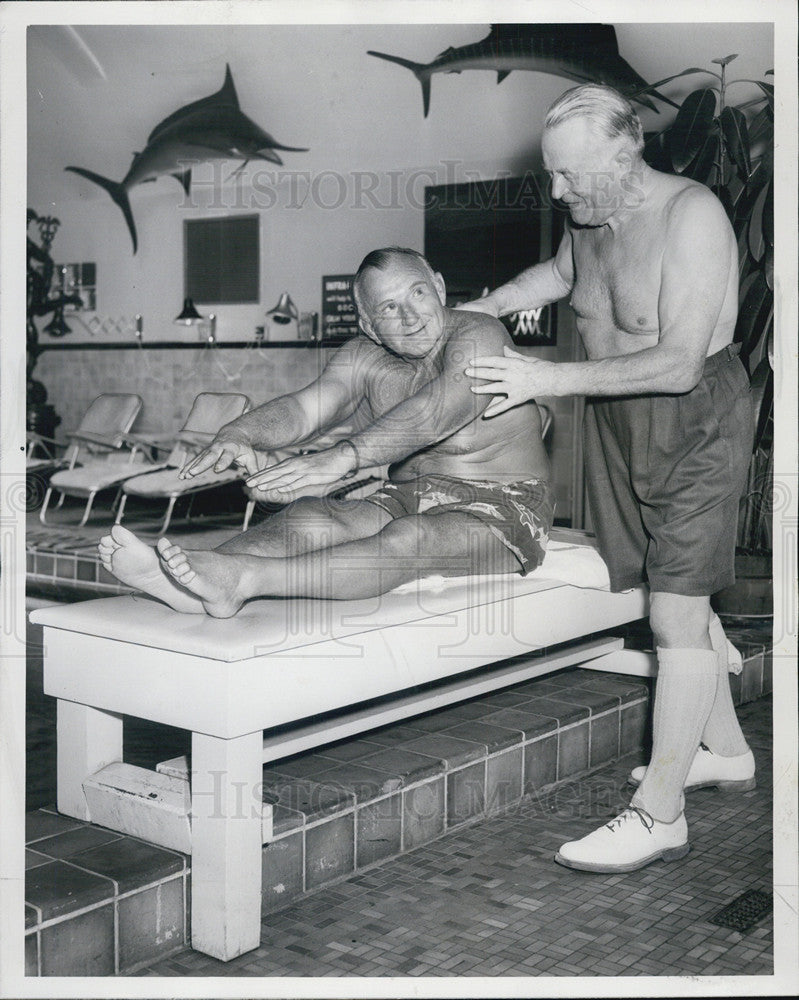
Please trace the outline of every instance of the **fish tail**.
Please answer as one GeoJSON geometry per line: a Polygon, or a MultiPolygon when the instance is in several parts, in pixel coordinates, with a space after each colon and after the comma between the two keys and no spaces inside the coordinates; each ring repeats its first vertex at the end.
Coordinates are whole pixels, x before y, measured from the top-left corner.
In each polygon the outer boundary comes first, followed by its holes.
{"type": "Polygon", "coordinates": [[[369,50],[367,54],[392,62],[411,70],[419,81],[422,88],[423,103],[424,109],[424,117],[428,116],[430,102],[431,80],[431,75],[426,65],[418,63],[396,56],[369,50]]]}
{"type": "Polygon", "coordinates": [[[137,236],[135,224],[126,188],[120,183],[111,180],[91,171],[77,167],[69,166],[64,169],[73,172],[89,180],[103,188],[122,211],[131,236],[134,255],[137,250],[137,236]]]}

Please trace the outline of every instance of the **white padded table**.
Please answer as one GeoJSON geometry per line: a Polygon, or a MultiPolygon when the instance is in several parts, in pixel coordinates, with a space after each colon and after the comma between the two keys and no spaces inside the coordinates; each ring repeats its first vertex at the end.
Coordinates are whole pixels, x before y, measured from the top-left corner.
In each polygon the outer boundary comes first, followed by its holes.
{"type": "Polygon", "coordinates": [[[620,594],[584,589],[541,578],[512,576],[451,581],[439,592],[422,589],[356,601],[260,600],[248,603],[234,618],[225,620],[178,613],[147,597],[117,597],[37,610],[30,620],[44,627],[44,691],[57,699],[58,809],[69,816],[91,820],[82,784],[87,777],[122,757],[122,716],[130,715],[186,729],[192,733],[191,814],[192,886],[192,947],[226,961],[260,945],[262,819],[260,790],[264,762],[574,663],[592,660],[592,667],[621,642],[580,645],[573,652],[529,661],[525,672],[507,672],[498,661],[572,640],[645,616],[648,596],[643,588],[620,594]],[[410,687],[455,677],[437,693],[407,696],[410,687]],[[375,712],[358,704],[387,695],[397,695],[395,711],[383,701],[375,712]],[[341,715],[319,728],[310,717],[341,709],[341,715]],[[495,668],[470,685],[468,672],[495,662],[495,668]],[[294,723],[296,727],[270,737],[269,730],[294,723]]]}

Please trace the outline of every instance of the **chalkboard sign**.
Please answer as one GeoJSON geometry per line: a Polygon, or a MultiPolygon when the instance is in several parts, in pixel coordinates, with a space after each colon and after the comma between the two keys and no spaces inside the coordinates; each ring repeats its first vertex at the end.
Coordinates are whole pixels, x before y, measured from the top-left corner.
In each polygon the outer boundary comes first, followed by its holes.
{"type": "Polygon", "coordinates": [[[358,334],[359,330],[357,316],[357,310],[352,293],[352,283],[353,275],[322,276],[322,323],[321,327],[322,339],[346,340],[358,334]]]}

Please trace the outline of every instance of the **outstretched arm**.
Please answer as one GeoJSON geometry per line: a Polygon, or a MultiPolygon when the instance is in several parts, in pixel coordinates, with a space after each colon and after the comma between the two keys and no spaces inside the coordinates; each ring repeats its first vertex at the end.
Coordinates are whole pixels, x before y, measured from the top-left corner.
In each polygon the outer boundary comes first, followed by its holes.
{"type": "Polygon", "coordinates": [[[330,425],[345,419],[354,411],[363,396],[362,366],[358,361],[358,346],[343,345],[334,355],[318,379],[297,392],[275,398],[223,426],[216,435],[212,443],[181,470],[181,478],[193,477],[209,469],[219,472],[233,464],[238,464],[251,476],[262,466],[256,454],[285,448],[311,438],[316,431],[329,430],[330,425]]]}
{"type": "Polygon", "coordinates": [[[571,232],[567,229],[555,257],[526,269],[510,281],[478,299],[458,305],[456,309],[487,313],[497,318],[528,309],[536,309],[565,297],[570,291],[574,282],[571,232]]]}
{"type": "Polygon", "coordinates": [[[699,381],[707,351],[718,322],[728,289],[730,272],[736,251],[734,236],[721,203],[705,188],[693,187],[684,191],[672,212],[667,229],[658,305],[658,344],[634,353],[586,362],[554,363],[524,356],[505,348],[504,357],[479,357],[466,369],[466,375],[490,381],[473,387],[473,393],[505,397],[494,400],[484,416],[491,417],[537,395],[594,395],[607,396],[650,393],[682,393],[690,391],[699,381]]]}
{"type": "Polygon", "coordinates": [[[293,457],[248,479],[248,485],[254,486],[278,500],[301,494],[321,496],[337,487],[342,479],[349,478],[360,469],[391,464],[450,436],[480,416],[489,401],[475,395],[462,370],[477,351],[501,349],[508,339],[505,329],[497,322],[483,315],[472,321],[461,320],[456,331],[452,333],[442,355],[439,372],[415,393],[376,419],[367,427],[327,450],[310,455],[293,457]]]}

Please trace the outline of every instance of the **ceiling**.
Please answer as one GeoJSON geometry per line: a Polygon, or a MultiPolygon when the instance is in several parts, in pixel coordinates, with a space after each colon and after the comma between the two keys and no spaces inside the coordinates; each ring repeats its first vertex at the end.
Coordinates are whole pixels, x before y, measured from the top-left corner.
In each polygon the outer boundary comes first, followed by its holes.
{"type": "MultiPolygon", "coordinates": [[[[435,24],[225,25],[39,25],[28,27],[28,168],[31,197],[38,204],[61,197],[105,197],[99,189],[63,169],[76,164],[119,181],[157,123],[180,106],[216,91],[222,85],[226,63],[231,67],[242,110],[281,144],[309,147],[308,154],[282,153],[287,168],[316,171],[364,169],[384,171],[440,162],[455,155],[464,163],[497,159],[525,165],[536,152],[542,112],[570,83],[564,79],[539,72],[515,72],[498,87],[495,73],[438,74],[433,78],[430,115],[423,118],[420,86],[409,70],[366,55],[370,48],[425,63],[449,46],[459,46],[484,38],[489,24],[435,24]]],[[[642,76],[654,81],[690,65],[709,66],[711,59],[735,50],[742,54],[731,68],[739,76],[760,78],[773,63],[772,27],[765,24],[678,25],[617,24],[619,51],[642,76]]],[[[645,111],[645,126],[652,127],[659,120],[645,111]]]]}

